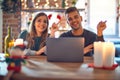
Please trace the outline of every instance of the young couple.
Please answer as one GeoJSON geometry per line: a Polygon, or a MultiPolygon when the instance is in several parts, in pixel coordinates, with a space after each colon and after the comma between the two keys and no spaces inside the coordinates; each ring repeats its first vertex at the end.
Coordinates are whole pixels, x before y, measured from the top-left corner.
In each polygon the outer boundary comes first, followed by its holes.
{"type": "MultiPolygon", "coordinates": [[[[85,38],[84,55],[87,56],[92,56],[91,50],[92,51],[93,49],[93,42],[98,41],[104,41],[103,36],[103,31],[106,27],[106,21],[100,21],[97,26],[97,34],[94,33],[85,29],[83,29],[82,22],[82,17],[79,12],[77,8],[75,7],[71,7],[67,9],[66,8],[65,15],[65,16],[67,20],[67,22],[72,29],[71,30],[60,35],[60,37],[83,37],[85,38]]],[[[24,40],[28,42],[27,48],[24,51],[25,55],[44,55],[45,47],[46,49],[45,45],[46,39],[48,36],[48,27],[49,23],[47,15],[44,13],[41,13],[37,14],[33,20],[31,25],[29,31],[25,31],[21,32],[21,35],[20,33],[19,38],[23,38],[24,40]]],[[[57,23],[56,25],[54,22],[51,28],[51,32],[49,36],[50,37],[54,37],[54,34],[58,29],[57,23]]]]}

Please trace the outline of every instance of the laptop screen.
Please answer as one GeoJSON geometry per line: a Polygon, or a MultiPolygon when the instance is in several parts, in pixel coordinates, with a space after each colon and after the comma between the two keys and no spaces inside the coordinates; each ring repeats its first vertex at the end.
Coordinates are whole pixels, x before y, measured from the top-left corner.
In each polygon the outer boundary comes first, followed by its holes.
{"type": "Polygon", "coordinates": [[[81,38],[70,38],[66,37],[68,38],[62,37],[58,38],[47,38],[46,47],[47,60],[49,61],[62,62],[83,62],[83,58],[84,54],[83,55],[84,43],[84,38],[80,37],[81,38]]]}

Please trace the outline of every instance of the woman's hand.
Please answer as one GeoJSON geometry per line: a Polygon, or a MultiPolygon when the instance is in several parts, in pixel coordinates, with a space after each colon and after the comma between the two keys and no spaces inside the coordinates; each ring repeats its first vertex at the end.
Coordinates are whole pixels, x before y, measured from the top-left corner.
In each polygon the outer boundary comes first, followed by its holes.
{"type": "Polygon", "coordinates": [[[55,24],[57,23],[53,23],[51,28],[49,29],[51,30],[50,37],[55,37],[55,32],[58,31],[58,24],[60,23],[55,24]]]}
{"type": "Polygon", "coordinates": [[[55,32],[58,31],[58,24],[60,23],[55,24],[57,23],[53,23],[51,28],[51,32],[55,32]]]}
{"type": "Polygon", "coordinates": [[[84,48],[84,54],[85,54],[93,50],[93,44],[92,44],[88,45],[88,46],[84,48]]]}
{"type": "Polygon", "coordinates": [[[103,31],[106,27],[106,21],[102,22],[104,21],[100,21],[97,26],[97,36],[102,36],[103,35],[103,31]]]}
{"type": "Polygon", "coordinates": [[[40,55],[45,52],[46,48],[46,46],[43,47],[35,53],[37,54],[35,55],[40,55]]]}

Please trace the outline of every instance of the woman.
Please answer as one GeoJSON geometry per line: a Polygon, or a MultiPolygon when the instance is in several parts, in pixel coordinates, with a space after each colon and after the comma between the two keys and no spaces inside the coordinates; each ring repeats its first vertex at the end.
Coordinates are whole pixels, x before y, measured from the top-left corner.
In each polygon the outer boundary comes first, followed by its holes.
{"type": "MultiPolygon", "coordinates": [[[[23,38],[25,42],[26,40],[28,44],[27,45],[27,49],[24,50],[26,56],[27,55],[44,55],[45,47],[46,38],[48,37],[48,27],[49,23],[47,15],[44,13],[38,13],[33,20],[30,27],[29,32],[27,31],[23,31],[19,36],[19,38],[23,38]]],[[[54,35],[55,30],[56,32],[55,27],[58,25],[54,24],[51,26],[55,28],[53,29],[52,29],[51,33],[53,33],[49,36],[53,37],[51,36],[55,36],[54,35]]]]}

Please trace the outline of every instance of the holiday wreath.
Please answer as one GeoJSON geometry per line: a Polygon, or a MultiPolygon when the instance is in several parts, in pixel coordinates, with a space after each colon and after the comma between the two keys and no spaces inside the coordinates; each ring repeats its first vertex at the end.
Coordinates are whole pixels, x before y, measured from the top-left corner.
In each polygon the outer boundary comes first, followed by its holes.
{"type": "Polygon", "coordinates": [[[13,13],[14,13],[21,10],[21,4],[20,0],[2,0],[1,4],[1,8],[4,12],[13,13]]]}

